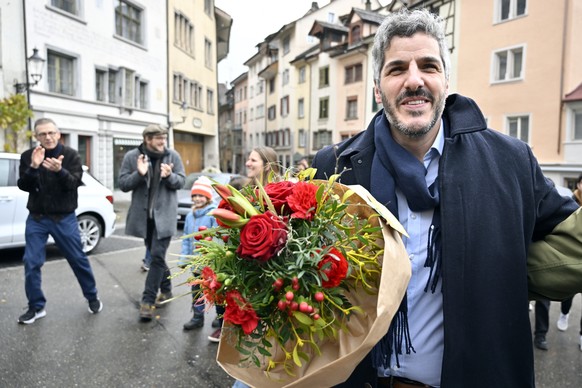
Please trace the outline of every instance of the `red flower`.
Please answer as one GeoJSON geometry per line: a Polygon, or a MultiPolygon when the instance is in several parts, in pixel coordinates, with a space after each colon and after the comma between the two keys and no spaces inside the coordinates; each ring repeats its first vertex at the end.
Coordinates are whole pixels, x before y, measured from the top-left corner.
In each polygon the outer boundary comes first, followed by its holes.
{"type": "Polygon", "coordinates": [[[241,257],[264,262],[269,260],[285,246],[287,239],[287,226],[279,217],[267,210],[264,214],[252,216],[246,225],[241,229],[240,236],[240,244],[237,250],[237,254],[241,257]]]}
{"type": "Polygon", "coordinates": [[[218,282],[217,277],[213,270],[207,266],[202,269],[201,274],[201,278],[195,280],[192,284],[199,284],[204,294],[204,298],[211,303],[215,303],[219,304],[223,303],[223,297],[216,292],[221,288],[222,284],[218,282]]]}
{"type": "Polygon", "coordinates": [[[231,290],[226,293],[226,303],[224,316],[224,320],[241,326],[244,333],[248,335],[258,326],[258,317],[255,311],[250,304],[242,296],[237,290],[231,290]]]}
{"type": "Polygon", "coordinates": [[[321,261],[318,263],[318,267],[323,274],[327,277],[327,281],[322,279],[322,286],[325,288],[332,288],[338,286],[346,276],[348,271],[348,262],[336,248],[332,247],[327,254],[325,254],[321,261]]]}
{"type": "Polygon", "coordinates": [[[287,198],[291,195],[296,184],[290,181],[281,181],[267,184],[264,188],[278,214],[283,214],[284,211],[286,215],[290,213],[289,206],[287,202],[287,198]]]}
{"type": "Polygon", "coordinates": [[[298,182],[295,186],[293,193],[286,199],[293,213],[290,215],[294,218],[298,218],[308,220],[313,220],[317,206],[316,194],[319,186],[310,183],[302,182],[298,182]]]}
{"type": "MultiPolygon", "coordinates": [[[[233,211],[233,209],[229,203],[224,199],[223,200],[222,198],[217,207],[219,209],[224,209],[228,210],[233,211]]],[[[222,227],[225,228],[229,228],[231,227],[225,224],[217,218],[216,217],[217,224],[222,227]]]]}

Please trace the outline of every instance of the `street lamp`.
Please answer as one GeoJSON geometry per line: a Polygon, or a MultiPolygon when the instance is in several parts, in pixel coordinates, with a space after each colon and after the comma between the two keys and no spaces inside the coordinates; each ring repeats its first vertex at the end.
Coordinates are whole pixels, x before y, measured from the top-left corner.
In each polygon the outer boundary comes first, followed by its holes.
{"type": "Polygon", "coordinates": [[[22,93],[26,91],[29,87],[37,85],[42,78],[42,72],[44,65],[45,60],[38,53],[38,49],[34,48],[33,53],[27,60],[27,82],[29,73],[34,82],[30,83],[31,82],[18,83],[16,79],[14,85],[16,93],[22,93]]]}
{"type": "Polygon", "coordinates": [[[181,116],[181,121],[170,121],[170,127],[172,127],[172,128],[176,125],[184,123],[187,118],[187,114],[188,114],[187,110],[187,106],[186,102],[182,102],[181,106],[180,104],[181,116]]]}

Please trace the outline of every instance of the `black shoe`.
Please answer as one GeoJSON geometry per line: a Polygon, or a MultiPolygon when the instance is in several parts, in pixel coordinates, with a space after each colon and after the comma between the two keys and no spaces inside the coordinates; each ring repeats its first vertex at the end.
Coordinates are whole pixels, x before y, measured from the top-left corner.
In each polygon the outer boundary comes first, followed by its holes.
{"type": "Polygon", "coordinates": [[[37,310],[37,309],[33,308],[29,308],[26,313],[25,313],[18,318],[18,323],[23,324],[31,324],[35,322],[35,320],[42,318],[46,316],[46,310],[43,308],[37,310]]]}
{"type": "Polygon", "coordinates": [[[92,301],[89,301],[89,312],[93,314],[96,314],[103,310],[103,305],[99,298],[96,299],[92,301]]]}
{"type": "Polygon", "coordinates": [[[183,325],[184,330],[190,330],[198,328],[202,328],[204,324],[204,313],[194,313],[194,315],[192,319],[188,322],[183,325]]]}
{"type": "Polygon", "coordinates": [[[534,340],[534,346],[539,349],[542,350],[547,351],[548,349],[548,345],[546,340],[545,337],[535,337],[534,340]]]}
{"type": "Polygon", "coordinates": [[[215,318],[212,322],[211,324],[212,328],[218,328],[222,326],[221,322],[219,318],[215,318]]]}

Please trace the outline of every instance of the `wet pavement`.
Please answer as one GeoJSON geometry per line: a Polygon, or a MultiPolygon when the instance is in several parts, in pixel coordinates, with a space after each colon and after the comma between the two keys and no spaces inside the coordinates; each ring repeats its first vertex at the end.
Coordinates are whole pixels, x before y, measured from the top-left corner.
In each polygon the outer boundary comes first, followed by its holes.
{"type": "MultiPolygon", "coordinates": [[[[138,309],[145,278],[139,267],[144,254],[143,245],[123,250],[92,255],[91,260],[104,310],[96,315],[90,314],[77,282],[65,259],[47,262],[43,268],[43,288],[47,301],[47,316],[31,325],[21,325],[16,322],[18,316],[25,312],[27,303],[24,291],[22,266],[0,269],[0,387],[232,387],[233,380],[215,362],[217,346],[206,338],[212,333],[211,322],[215,315],[214,310],[209,311],[204,328],[189,332],[183,330],[182,326],[190,317],[190,300],[188,296],[178,298],[157,311],[157,319],[147,324],[138,320],[138,309]]],[[[582,387],[582,352],[579,347],[579,323],[582,301],[578,294],[574,301],[570,317],[570,326],[566,332],[558,332],[555,325],[559,314],[559,303],[552,303],[550,314],[550,330],[547,336],[549,351],[534,350],[537,386],[542,388],[565,387],[582,387]]],[[[189,292],[189,287],[180,284],[186,279],[185,274],[174,278],[175,295],[189,292]]],[[[171,243],[169,253],[177,254],[180,249],[180,240],[171,243]]],[[[167,255],[170,262],[178,257],[167,255]]],[[[533,323],[533,310],[530,314],[533,323]]]]}

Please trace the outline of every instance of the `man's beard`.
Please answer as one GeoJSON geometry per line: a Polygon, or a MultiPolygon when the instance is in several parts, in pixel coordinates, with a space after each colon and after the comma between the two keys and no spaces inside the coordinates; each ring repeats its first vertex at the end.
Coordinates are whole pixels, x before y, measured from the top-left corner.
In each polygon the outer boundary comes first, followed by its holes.
{"type": "MultiPolygon", "coordinates": [[[[440,118],[444,109],[446,99],[443,93],[436,102],[433,95],[425,89],[419,89],[416,91],[405,91],[396,98],[396,104],[398,105],[403,99],[411,97],[427,97],[432,104],[434,111],[431,119],[427,125],[418,127],[419,126],[408,126],[397,119],[397,115],[395,107],[389,103],[383,91],[380,90],[381,97],[386,117],[391,127],[395,129],[407,137],[412,138],[420,138],[427,134],[435,125],[440,118]]],[[[419,116],[424,113],[419,112],[411,112],[411,116],[419,116]]]]}

